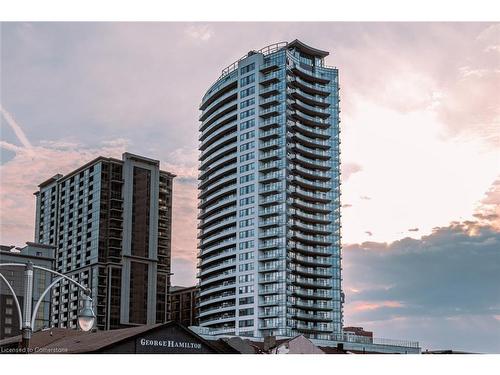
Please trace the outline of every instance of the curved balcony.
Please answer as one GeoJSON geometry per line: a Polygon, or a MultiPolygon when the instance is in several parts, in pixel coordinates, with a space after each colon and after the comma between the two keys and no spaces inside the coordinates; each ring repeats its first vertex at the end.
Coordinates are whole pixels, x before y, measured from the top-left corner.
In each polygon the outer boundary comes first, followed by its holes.
{"type": "Polygon", "coordinates": [[[330,314],[309,313],[301,312],[296,312],[291,315],[295,316],[298,319],[305,321],[314,321],[325,322],[332,321],[334,315],[330,314]]]}
{"type": "Polygon", "coordinates": [[[261,230],[259,234],[259,238],[262,239],[270,238],[275,237],[282,237],[285,233],[284,229],[282,228],[273,228],[269,229],[261,230]]]}
{"type": "Polygon", "coordinates": [[[259,116],[263,118],[267,118],[269,117],[278,115],[280,112],[284,111],[284,106],[282,105],[274,105],[276,106],[271,106],[262,110],[259,112],[259,116]]]}
{"type": "Polygon", "coordinates": [[[293,163],[300,163],[302,166],[313,169],[326,170],[324,171],[331,169],[331,164],[330,162],[325,160],[315,159],[308,158],[298,153],[294,153],[289,155],[289,160],[293,163]]]}
{"type": "Polygon", "coordinates": [[[237,140],[237,131],[233,131],[233,132],[228,133],[219,138],[219,139],[211,144],[201,152],[200,159],[200,160],[204,160],[205,159],[213,153],[217,151],[219,151],[219,149],[232,143],[236,144],[237,140]]]}
{"type": "Polygon", "coordinates": [[[234,268],[236,265],[236,258],[231,258],[226,260],[208,265],[204,267],[203,268],[198,274],[197,276],[199,277],[203,277],[205,276],[213,273],[219,271],[229,268],[234,268]]]}
{"type": "Polygon", "coordinates": [[[279,215],[283,213],[284,212],[284,208],[280,205],[278,206],[272,206],[259,209],[259,216],[266,216],[279,215]]]}
{"type": "Polygon", "coordinates": [[[203,208],[207,207],[210,203],[214,203],[224,195],[234,191],[235,193],[237,185],[235,174],[228,176],[222,180],[218,181],[218,184],[213,186],[208,190],[201,191],[197,197],[200,199],[198,208],[203,208]]]}
{"type": "Polygon", "coordinates": [[[317,256],[304,256],[300,254],[294,252],[289,252],[288,257],[294,262],[301,265],[317,267],[329,267],[333,266],[331,257],[317,256]]]}
{"type": "Polygon", "coordinates": [[[313,127],[324,128],[328,128],[330,125],[329,121],[320,117],[312,116],[310,116],[298,110],[292,110],[291,109],[290,114],[295,120],[299,121],[303,124],[313,127]]]}
{"type": "Polygon", "coordinates": [[[221,313],[230,311],[234,310],[235,306],[235,303],[227,302],[222,302],[210,307],[200,308],[200,311],[198,317],[201,318],[216,313],[221,313]]]}
{"type": "Polygon", "coordinates": [[[260,161],[265,161],[276,160],[282,158],[284,155],[284,151],[281,149],[277,149],[279,150],[273,150],[264,152],[260,152],[259,157],[260,161]]]}
{"type": "Polygon", "coordinates": [[[300,100],[310,105],[324,107],[322,108],[327,108],[331,104],[328,100],[321,96],[310,94],[301,90],[300,88],[287,88],[287,92],[292,98],[300,100]]]}
{"type": "MultiPolygon", "coordinates": [[[[295,142],[301,144],[310,148],[314,148],[327,149],[331,148],[334,144],[332,139],[324,139],[309,137],[298,132],[287,132],[287,136],[295,142]]],[[[288,126],[293,127],[293,122],[290,122],[288,126]]]]}
{"type": "Polygon", "coordinates": [[[277,138],[273,138],[275,139],[270,139],[266,141],[261,141],[259,144],[259,148],[261,152],[265,152],[266,151],[283,147],[285,144],[284,140],[277,138]]]}
{"type": "Polygon", "coordinates": [[[290,146],[292,149],[306,157],[327,160],[331,158],[331,152],[328,150],[321,149],[309,147],[303,145],[299,143],[292,143],[290,146]]]}
{"type": "Polygon", "coordinates": [[[292,198],[290,204],[298,208],[303,209],[307,211],[312,211],[322,213],[328,213],[332,211],[333,211],[333,207],[329,204],[313,203],[297,198],[292,198]]]}
{"type": "Polygon", "coordinates": [[[226,104],[234,100],[237,100],[238,89],[236,87],[231,90],[220,96],[219,98],[214,100],[211,104],[206,106],[205,111],[204,109],[199,117],[199,121],[204,121],[212,114],[226,104]]]}
{"type": "Polygon", "coordinates": [[[298,175],[291,175],[290,177],[293,182],[307,189],[310,189],[322,191],[329,191],[333,188],[329,182],[313,180],[314,179],[307,179],[302,177],[298,175]]]}
{"type": "Polygon", "coordinates": [[[272,183],[264,184],[259,187],[259,193],[262,194],[278,193],[278,192],[282,191],[283,187],[283,184],[280,182],[276,183],[272,183]]]}
{"type": "Polygon", "coordinates": [[[234,269],[218,273],[217,274],[206,277],[201,277],[200,280],[200,285],[212,284],[213,283],[226,279],[231,278],[235,278],[236,270],[234,269]]]}
{"type": "Polygon", "coordinates": [[[299,112],[311,117],[312,118],[318,118],[327,119],[331,115],[329,111],[325,108],[317,106],[313,106],[306,103],[298,99],[292,100],[288,99],[287,102],[290,106],[299,112]]]}
{"type": "Polygon", "coordinates": [[[199,211],[198,219],[203,220],[199,227],[202,227],[207,224],[218,218],[224,217],[232,213],[236,210],[236,194],[224,197],[213,203],[208,207],[199,211]]]}
{"type": "Polygon", "coordinates": [[[294,240],[298,240],[304,243],[304,244],[313,245],[330,245],[334,242],[333,236],[321,235],[312,235],[303,233],[299,231],[290,231],[290,235],[294,240]]]}
{"type": "Polygon", "coordinates": [[[236,293],[234,291],[230,292],[225,292],[213,296],[207,297],[209,298],[200,299],[199,303],[199,307],[207,306],[208,305],[212,303],[217,302],[227,301],[235,298],[236,293]]]}
{"type": "Polygon", "coordinates": [[[273,95],[260,100],[259,103],[260,106],[265,107],[272,105],[276,105],[280,103],[280,102],[284,100],[284,96],[282,95],[276,94],[278,95],[273,95]]]}
{"type": "Polygon", "coordinates": [[[291,295],[304,298],[323,300],[330,300],[333,296],[333,294],[331,290],[324,289],[318,290],[308,289],[297,287],[293,287],[290,293],[291,295]]]}
{"type": "Polygon", "coordinates": [[[329,89],[323,85],[319,84],[314,84],[307,81],[297,76],[293,76],[287,75],[287,81],[291,84],[305,92],[312,95],[317,95],[326,97],[330,95],[329,89]]]}
{"type": "Polygon", "coordinates": [[[326,256],[332,256],[333,254],[332,250],[330,247],[326,246],[316,246],[306,245],[299,243],[294,242],[296,243],[289,243],[288,248],[291,251],[302,253],[308,255],[317,256],[315,255],[326,256]]]}
{"type": "Polygon", "coordinates": [[[225,123],[220,126],[211,128],[211,132],[206,132],[204,137],[200,137],[200,145],[199,149],[202,153],[204,151],[213,144],[217,142],[221,138],[227,135],[232,133],[237,132],[237,121],[230,121],[225,123]]]}
{"type": "Polygon", "coordinates": [[[282,286],[271,285],[263,284],[265,285],[259,287],[259,289],[258,294],[262,296],[269,295],[280,294],[280,295],[284,293],[286,289],[282,286]]]}
{"type": "Polygon", "coordinates": [[[201,229],[198,234],[198,238],[199,238],[204,235],[208,235],[212,233],[214,231],[225,227],[235,223],[236,221],[236,215],[232,215],[224,218],[220,220],[214,221],[207,225],[199,226],[199,229],[201,229]]]}
{"type": "Polygon", "coordinates": [[[333,276],[331,271],[327,269],[318,267],[319,268],[313,267],[307,267],[296,265],[291,265],[290,268],[291,272],[299,275],[311,277],[331,277],[333,276]]]}
{"type": "Polygon", "coordinates": [[[326,139],[330,138],[330,131],[328,128],[324,129],[318,127],[314,127],[308,126],[296,121],[289,121],[288,125],[290,126],[297,131],[306,136],[310,138],[319,138],[326,139]]]}
{"type": "Polygon", "coordinates": [[[299,62],[293,62],[291,68],[294,73],[300,76],[304,79],[313,82],[311,83],[328,84],[332,79],[327,75],[317,70],[313,67],[311,65],[309,70],[301,66],[299,62]]]}
{"type": "Polygon", "coordinates": [[[331,289],[332,287],[332,283],[330,279],[310,278],[300,276],[296,276],[292,275],[293,276],[290,276],[292,283],[296,284],[296,285],[314,288],[321,289],[331,289]]]}
{"type": "Polygon", "coordinates": [[[266,162],[262,162],[261,161],[259,170],[264,173],[265,172],[273,171],[281,169],[284,167],[284,163],[281,161],[274,160],[272,161],[266,162]]]}
{"type": "Polygon", "coordinates": [[[291,227],[294,228],[299,229],[306,232],[316,234],[325,234],[332,233],[333,231],[333,226],[331,225],[315,224],[310,224],[302,222],[299,220],[294,219],[290,219],[288,222],[291,227]]]}
{"type": "Polygon", "coordinates": [[[321,223],[323,224],[332,222],[334,219],[332,215],[324,214],[311,214],[306,212],[299,209],[290,209],[288,213],[290,215],[289,216],[303,220],[307,222],[314,223],[321,223]]]}
{"type": "Polygon", "coordinates": [[[200,297],[210,295],[227,289],[231,289],[235,290],[236,284],[236,280],[231,280],[233,281],[227,281],[214,285],[208,286],[204,286],[202,290],[201,288],[199,294],[200,297]]]}
{"type": "Polygon", "coordinates": [[[272,217],[268,218],[259,220],[259,228],[263,228],[268,227],[285,225],[283,224],[285,223],[282,218],[272,217]]]}
{"type": "Polygon", "coordinates": [[[201,155],[199,159],[201,161],[200,165],[199,170],[206,170],[210,168],[211,164],[217,162],[222,158],[226,157],[231,154],[236,153],[237,149],[237,144],[235,140],[234,141],[212,152],[208,155],[201,155]]]}
{"type": "Polygon", "coordinates": [[[209,246],[213,243],[218,240],[222,240],[231,236],[234,236],[234,233],[236,233],[236,225],[229,227],[212,234],[208,235],[203,235],[201,240],[199,242],[199,247],[209,246]]]}
{"type": "Polygon", "coordinates": [[[265,131],[260,131],[259,135],[259,139],[264,140],[271,138],[282,137],[284,134],[284,130],[277,128],[272,128],[265,131]]]}
{"type": "Polygon", "coordinates": [[[324,192],[314,192],[307,190],[300,188],[302,187],[296,186],[289,186],[288,191],[290,193],[295,196],[297,196],[300,198],[308,200],[312,200],[316,202],[322,202],[327,203],[331,201],[333,197],[334,196],[330,193],[324,192]]]}
{"type": "Polygon", "coordinates": [[[290,304],[298,308],[317,311],[326,311],[333,310],[333,305],[331,301],[320,301],[310,300],[298,299],[290,304]]]}
{"type": "Polygon", "coordinates": [[[231,323],[233,327],[230,330],[228,327],[214,328],[210,330],[213,332],[219,332],[228,333],[234,332],[235,313],[230,310],[220,315],[216,315],[203,319],[200,318],[200,325],[205,326],[218,325],[231,323]]]}
{"type": "Polygon", "coordinates": [[[229,102],[217,110],[208,117],[200,125],[200,136],[203,137],[212,127],[217,128],[237,118],[237,102],[229,102]]]}
{"type": "Polygon", "coordinates": [[[286,258],[283,251],[275,250],[268,250],[261,252],[261,253],[258,258],[258,259],[263,261],[268,260],[278,260],[286,258]]]}
{"type": "Polygon", "coordinates": [[[231,237],[225,240],[221,241],[220,241],[209,246],[200,246],[200,257],[204,257],[209,254],[212,254],[214,251],[219,250],[223,250],[225,249],[234,247],[236,243],[236,237],[231,237]]]}
{"type": "Polygon", "coordinates": [[[211,264],[211,263],[224,259],[231,257],[234,257],[237,253],[235,248],[229,248],[231,249],[224,250],[222,251],[200,259],[198,263],[199,267],[211,264]]]}
{"type": "Polygon", "coordinates": [[[204,169],[199,168],[200,172],[198,178],[199,181],[204,180],[209,177],[211,173],[213,173],[219,169],[220,168],[224,168],[228,163],[231,164],[237,161],[237,153],[235,152],[231,152],[231,153],[217,160],[209,165],[204,169]]]}
{"type": "Polygon", "coordinates": [[[222,180],[226,180],[231,177],[236,176],[237,168],[237,164],[238,163],[234,162],[214,171],[212,171],[213,174],[204,179],[201,179],[197,187],[203,191],[209,191],[211,186],[214,186],[222,180]]]}
{"type": "Polygon", "coordinates": [[[279,116],[274,116],[267,118],[264,120],[260,122],[260,128],[262,129],[266,129],[270,127],[277,127],[285,123],[285,119],[284,121],[285,116],[283,115],[277,115],[279,116]]]}
{"type": "Polygon", "coordinates": [[[226,76],[216,81],[210,88],[203,97],[202,102],[199,109],[203,111],[211,104],[228,92],[238,87],[238,74],[236,71],[231,75],[226,76]]]}
{"type": "Polygon", "coordinates": [[[292,164],[288,166],[290,170],[293,171],[292,173],[305,177],[305,178],[321,180],[329,180],[332,178],[332,174],[330,171],[318,170],[303,167],[300,165],[296,164],[292,164]]]}
{"type": "Polygon", "coordinates": [[[333,324],[310,324],[298,322],[297,323],[295,328],[300,331],[303,332],[309,333],[320,332],[320,333],[325,332],[329,332],[333,331],[333,324]]]}

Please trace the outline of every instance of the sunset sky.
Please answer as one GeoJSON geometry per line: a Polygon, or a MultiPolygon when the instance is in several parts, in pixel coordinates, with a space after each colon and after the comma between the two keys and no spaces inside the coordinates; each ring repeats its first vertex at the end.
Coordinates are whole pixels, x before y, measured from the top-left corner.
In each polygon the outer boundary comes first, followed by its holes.
{"type": "Polygon", "coordinates": [[[500,352],[500,24],[474,23],[31,23],[4,23],[1,27],[1,90],[0,243],[20,245],[34,237],[34,192],[38,184],[57,173],[64,174],[99,155],[119,157],[124,150],[160,160],[162,169],[175,173],[173,227],[173,283],[181,286],[195,284],[198,144],[198,106],[206,89],[216,80],[222,69],[248,52],[276,42],[297,39],[330,53],[325,63],[339,67],[341,89],[342,224],[344,288],[346,293],[345,324],[373,329],[377,336],[421,341],[423,348],[500,352]]]}

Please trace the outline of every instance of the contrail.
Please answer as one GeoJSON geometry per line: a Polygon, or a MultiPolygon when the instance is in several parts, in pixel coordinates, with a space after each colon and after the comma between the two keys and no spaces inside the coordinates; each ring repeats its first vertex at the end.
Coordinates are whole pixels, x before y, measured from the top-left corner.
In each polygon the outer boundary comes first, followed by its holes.
{"type": "Polygon", "coordinates": [[[31,151],[33,147],[20,126],[16,122],[10,113],[1,106],[0,105],[0,110],[3,116],[6,120],[6,121],[12,129],[17,137],[18,139],[24,147],[30,151],[31,151]]]}

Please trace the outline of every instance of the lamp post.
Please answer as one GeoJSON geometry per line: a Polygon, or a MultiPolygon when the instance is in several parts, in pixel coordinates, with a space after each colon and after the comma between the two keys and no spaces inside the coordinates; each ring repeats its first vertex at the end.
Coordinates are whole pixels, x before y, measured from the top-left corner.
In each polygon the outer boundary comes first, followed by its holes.
{"type": "Polygon", "coordinates": [[[15,301],[19,317],[20,329],[22,333],[22,348],[29,353],[29,345],[35,323],[36,315],[43,300],[49,291],[57,284],[64,279],[69,281],[78,287],[83,290],[84,295],[83,300],[83,306],[78,315],[78,324],[83,331],[90,331],[94,325],[95,321],[95,315],[92,306],[91,290],[67,276],[58,272],[36,265],[30,261],[26,263],[6,263],[0,264],[0,267],[24,267],[24,296],[23,311],[21,312],[19,301],[12,287],[5,277],[0,272],[0,280],[4,281],[11,293],[15,301]],[[44,272],[47,272],[57,276],[52,282],[44,291],[39,298],[34,308],[32,308],[33,292],[33,277],[34,269],[38,269],[44,272]]]}

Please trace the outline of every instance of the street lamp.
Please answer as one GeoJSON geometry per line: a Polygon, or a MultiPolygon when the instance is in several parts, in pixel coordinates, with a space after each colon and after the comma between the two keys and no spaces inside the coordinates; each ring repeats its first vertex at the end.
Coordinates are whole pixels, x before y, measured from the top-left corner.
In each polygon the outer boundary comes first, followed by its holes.
{"type": "Polygon", "coordinates": [[[92,308],[92,301],[89,295],[90,290],[89,292],[88,288],[84,295],[83,306],[78,315],[78,323],[80,327],[83,331],[89,331],[93,328],[95,320],[95,316],[94,312],[92,308]]]}
{"type": "Polygon", "coordinates": [[[84,331],[90,331],[94,325],[95,319],[95,315],[92,306],[91,290],[67,276],[58,272],[36,265],[30,261],[26,264],[20,263],[6,263],[0,264],[0,267],[24,267],[24,295],[23,312],[21,312],[21,308],[17,297],[11,285],[4,276],[0,272],[0,280],[4,281],[11,293],[15,301],[19,317],[20,329],[22,332],[22,347],[28,352],[30,341],[35,323],[36,316],[41,303],[48,292],[63,279],[67,280],[83,290],[84,294],[83,301],[83,306],[78,315],[78,321],[80,328],[84,331]],[[32,308],[33,290],[33,272],[35,268],[58,276],[52,282],[44,291],[39,298],[34,308],[32,308]]]}

